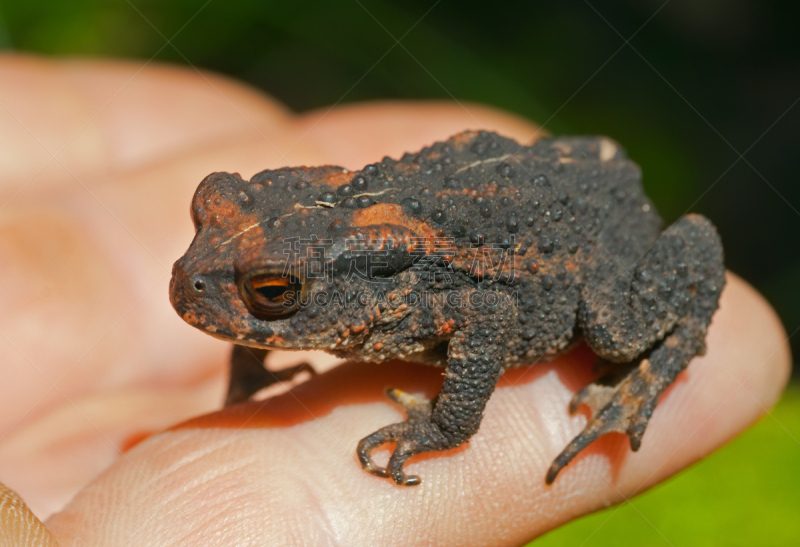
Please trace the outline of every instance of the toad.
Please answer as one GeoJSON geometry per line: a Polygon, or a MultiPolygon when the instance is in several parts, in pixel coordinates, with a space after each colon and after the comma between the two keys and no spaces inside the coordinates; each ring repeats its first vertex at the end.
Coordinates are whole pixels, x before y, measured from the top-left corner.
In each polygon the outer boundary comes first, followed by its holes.
{"type": "Polygon", "coordinates": [[[420,477],[405,474],[403,466],[413,455],[456,447],[473,437],[500,375],[507,369],[548,361],[583,340],[599,358],[608,374],[584,387],[571,399],[570,413],[587,404],[592,416],[582,432],[560,452],[545,476],[547,484],[584,448],[606,432],[624,432],[636,451],[660,395],[704,348],[704,339],[724,284],[722,246],[714,226],[701,215],[688,214],[666,228],[640,185],[641,172],[616,142],[604,137],[546,137],[527,146],[488,131],[468,131],[396,160],[388,157],[354,172],[338,166],[283,168],[260,172],[247,181],[237,174],[213,173],[201,181],[190,208],[197,233],[186,254],[175,263],[170,288],[171,303],[186,323],[234,344],[226,405],[244,401],[264,387],[310,368],[306,363],[273,374],[263,366],[268,350],[321,349],[348,359],[377,362],[400,358],[443,368],[442,390],[432,401],[389,387],[387,396],[406,411],[407,420],[381,428],[360,441],[356,451],[364,470],[402,485],[419,485],[420,477]],[[370,453],[383,443],[396,443],[386,468],[375,464],[370,453]]]}

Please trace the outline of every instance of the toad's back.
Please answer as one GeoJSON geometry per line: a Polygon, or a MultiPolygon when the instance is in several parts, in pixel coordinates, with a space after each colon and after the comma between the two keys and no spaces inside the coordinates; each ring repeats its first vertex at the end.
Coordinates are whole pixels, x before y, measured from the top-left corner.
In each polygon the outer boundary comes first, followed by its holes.
{"type": "MultiPolygon", "coordinates": [[[[584,278],[612,278],[639,260],[659,234],[661,221],[640,185],[640,170],[616,143],[605,137],[544,138],[527,147],[489,132],[468,132],[405,157],[392,166],[392,185],[403,189],[382,199],[403,204],[406,215],[434,224],[462,253],[450,266],[456,270],[469,271],[477,285],[510,293],[516,302],[519,327],[510,338],[506,366],[554,357],[576,340],[576,317],[584,278]]],[[[388,164],[377,164],[371,175],[380,181],[388,164]]]]}

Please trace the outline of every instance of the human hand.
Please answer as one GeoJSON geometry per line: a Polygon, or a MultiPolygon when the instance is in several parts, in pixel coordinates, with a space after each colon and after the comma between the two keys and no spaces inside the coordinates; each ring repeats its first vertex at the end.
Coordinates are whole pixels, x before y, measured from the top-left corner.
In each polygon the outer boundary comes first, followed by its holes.
{"type": "Polygon", "coordinates": [[[335,364],[317,353],[309,357],[324,373],[264,402],[252,402],[210,414],[223,398],[228,345],[189,328],[170,308],[166,294],[171,264],[186,248],[194,235],[187,209],[196,184],[211,171],[237,171],[247,178],[264,168],[331,163],[357,169],[388,154],[395,157],[468,128],[488,128],[527,142],[537,133],[530,123],[485,107],[447,103],[375,103],[337,107],[295,116],[265,96],[216,76],[180,69],[113,62],[59,61],[9,56],[0,60],[0,146],[4,169],[0,190],[0,294],[0,357],[4,378],[0,391],[0,479],[19,492],[39,515],[48,515],[73,499],[46,523],[62,544],[201,544],[205,545],[322,544],[518,544],[585,513],[625,499],[674,474],[735,436],[772,406],[788,378],[788,352],[782,327],[763,298],[731,274],[709,332],[707,355],[696,358],[658,405],[638,453],[631,453],[624,436],[611,434],[596,442],[563,471],[551,487],[543,479],[552,459],[582,428],[586,417],[567,415],[568,400],[591,376],[591,355],[580,349],[550,364],[514,370],[504,376],[489,403],[481,428],[466,447],[415,458],[405,467],[425,480],[418,488],[402,488],[363,472],[354,454],[359,438],[404,417],[382,394],[385,384],[434,395],[441,381],[439,370],[413,365],[335,364]],[[199,414],[205,415],[139,442],[143,437],[199,414]]]}

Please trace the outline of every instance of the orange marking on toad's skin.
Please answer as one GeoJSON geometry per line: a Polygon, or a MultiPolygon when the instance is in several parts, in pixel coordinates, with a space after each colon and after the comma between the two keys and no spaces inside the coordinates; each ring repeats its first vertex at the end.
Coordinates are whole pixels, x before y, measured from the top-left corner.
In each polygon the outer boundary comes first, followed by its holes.
{"type": "Polygon", "coordinates": [[[399,224],[403,226],[402,219],[405,216],[401,205],[390,203],[379,203],[363,209],[358,210],[353,213],[352,225],[356,227],[367,226],[379,224],[399,224]]]}
{"type": "MultiPolygon", "coordinates": [[[[259,226],[263,219],[258,213],[245,214],[242,210],[240,204],[217,195],[209,188],[202,192],[198,191],[192,202],[193,217],[196,213],[201,226],[207,226],[222,231],[227,230],[229,226],[236,226],[235,234],[223,241],[220,236],[217,246],[226,243],[259,226]]],[[[259,237],[261,233],[252,233],[250,237],[259,237]]]]}
{"type": "Polygon", "coordinates": [[[390,203],[380,203],[354,212],[350,223],[354,227],[382,226],[382,230],[373,236],[380,240],[387,240],[391,239],[398,243],[402,242],[409,243],[412,250],[428,253],[441,253],[451,249],[453,243],[451,239],[443,240],[441,231],[434,228],[425,222],[406,215],[401,205],[390,203]],[[392,225],[407,229],[410,233],[402,234],[392,230],[392,225]],[[425,248],[419,248],[420,244],[425,248]]]}
{"type": "Polygon", "coordinates": [[[434,237],[440,232],[424,222],[406,215],[401,205],[390,203],[380,203],[366,208],[355,211],[352,218],[352,226],[357,227],[367,226],[381,224],[389,224],[398,225],[409,229],[421,237],[434,237]]]}
{"type": "Polygon", "coordinates": [[[331,166],[326,168],[330,170],[321,177],[320,181],[334,189],[347,184],[352,180],[353,173],[343,168],[331,166]]]}
{"type": "Polygon", "coordinates": [[[457,148],[462,148],[471,144],[477,133],[476,131],[468,130],[460,133],[451,137],[450,142],[457,148]]]}
{"type": "Polygon", "coordinates": [[[441,335],[453,333],[455,322],[453,319],[450,319],[441,323],[440,323],[437,329],[437,335],[441,336],[441,335]]]}

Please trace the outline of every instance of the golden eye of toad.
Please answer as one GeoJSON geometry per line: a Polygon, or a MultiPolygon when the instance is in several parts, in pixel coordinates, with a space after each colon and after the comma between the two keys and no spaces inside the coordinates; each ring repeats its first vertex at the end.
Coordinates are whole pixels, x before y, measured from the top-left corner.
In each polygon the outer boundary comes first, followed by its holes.
{"type": "Polygon", "coordinates": [[[302,287],[302,281],[296,277],[278,272],[272,272],[255,275],[247,279],[240,288],[245,303],[252,314],[261,319],[275,319],[287,316],[294,312],[299,304],[299,298],[302,287]]]}

